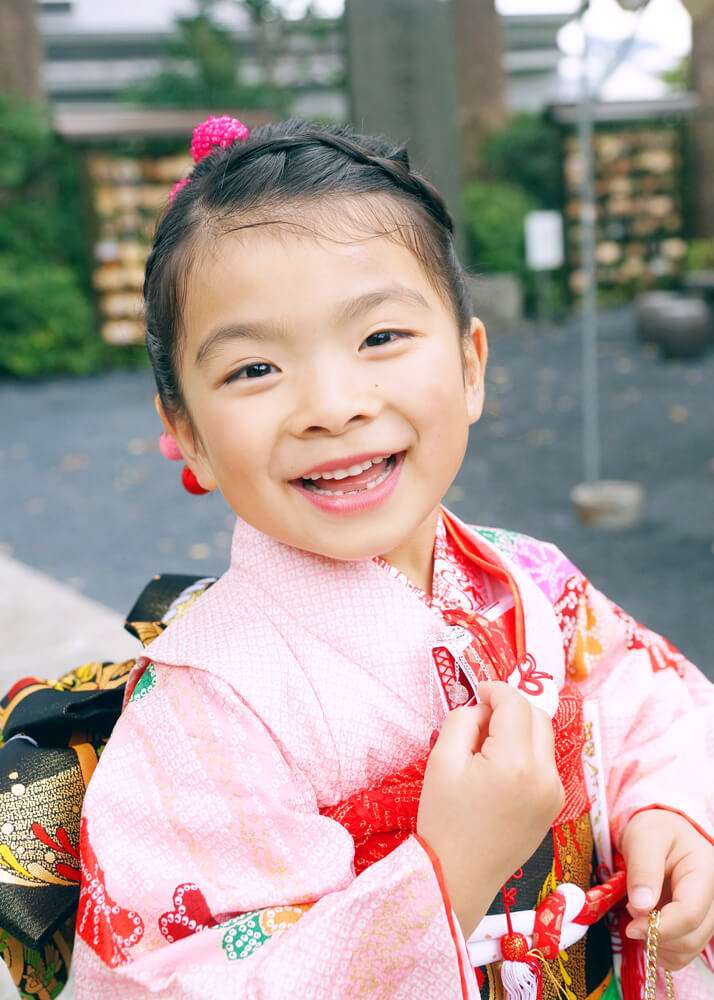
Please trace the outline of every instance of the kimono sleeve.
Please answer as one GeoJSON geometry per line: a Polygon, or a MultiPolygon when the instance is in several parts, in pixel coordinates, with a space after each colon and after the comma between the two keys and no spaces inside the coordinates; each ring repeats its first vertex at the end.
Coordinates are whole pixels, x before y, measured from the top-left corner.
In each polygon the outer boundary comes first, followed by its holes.
{"type": "Polygon", "coordinates": [[[677,649],[662,636],[641,625],[609,599],[573,568],[555,605],[564,640],[567,674],[580,685],[583,697],[597,701],[611,833],[616,846],[626,824],[637,811],[652,807],[672,810],[684,816],[710,841],[714,830],[714,786],[710,778],[714,770],[714,685],[677,649]]]}
{"type": "Polygon", "coordinates": [[[73,970],[77,1000],[111,996],[114,1000],[303,997],[387,997],[431,1000],[468,995],[460,937],[443,884],[437,859],[420,839],[412,835],[388,855],[355,878],[352,838],[338,822],[320,815],[312,785],[292,765],[264,724],[225,681],[199,670],[150,664],[135,688],[88,787],[81,824],[82,879],[73,970]]]}

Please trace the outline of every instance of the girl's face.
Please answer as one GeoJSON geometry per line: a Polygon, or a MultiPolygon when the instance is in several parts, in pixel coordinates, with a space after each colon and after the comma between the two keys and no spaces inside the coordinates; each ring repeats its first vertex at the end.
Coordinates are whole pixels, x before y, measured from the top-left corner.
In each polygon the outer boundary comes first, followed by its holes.
{"type": "Polygon", "coordinates": [[[185,420],[172,426],[188,464],[205,489],[218,488],[237,515],[263,532],[287,544],[338,559],[360,559],[397,550],[424,531],[460,467],[466,449],[469,424],[480,418],[486,348],[483,326],[475,319],[463,362],[458,331],[452,313],[427,280],[418,260],[406,249],[381,236],[353,242],[326,241],[264,225],[219,239],[194,268],[186,291],[181,378],[185,400],[197,433],[195,440],[185,420]]]}

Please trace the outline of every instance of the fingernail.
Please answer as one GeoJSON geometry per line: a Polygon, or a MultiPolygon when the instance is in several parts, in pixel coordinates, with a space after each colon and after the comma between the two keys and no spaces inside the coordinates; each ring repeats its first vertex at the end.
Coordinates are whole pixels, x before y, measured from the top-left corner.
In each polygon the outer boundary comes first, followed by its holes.
{"type": "Polygon", "coordinates": [[[633,906],[639,909],[651,909],[655,903],[653,891],[649,888],[640,886],[633,889],[629,894],[629,900],[633,906]]]}

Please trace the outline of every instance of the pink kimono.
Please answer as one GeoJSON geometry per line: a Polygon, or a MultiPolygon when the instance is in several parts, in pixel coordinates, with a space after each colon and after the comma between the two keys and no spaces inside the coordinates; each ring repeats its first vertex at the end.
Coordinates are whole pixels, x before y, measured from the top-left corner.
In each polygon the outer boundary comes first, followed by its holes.
{"type": "MultiPolygon", "coordinates": [[[[507,681],[555,718],[556,756],[566,790],[566,806],[533,861],[503,888],[514,922],[533,943],[535,909],[560,891],[568,903],[543,986],[543,1000],[556,996],[556,980],[571,1000],[618,997],[603,921],[575,941],[568,908],[594,882],[593,843],[601,865],[612,866],[612,846],[635,811],[652,805],[681,812],[708,838],[714,826],[714,687],[665,640],[640,626],[602,596],[554,546],[511,533],[467,527],[445,511],[436,540],[434,598],[428,598],[380,560],[339,562],[288,547],[237,521],[230,568],[206,593],[173,609],[170,625],[139,660],[127,687],[127,703],[88,787],[81,821],[82,880],[74,958],[76,1000],[166,998],[404,998],[410,1000],[502,997],[493,947],[505,930],[504,904],[498,899],[467,943],[451,909],[436,856],[413,831],[413,816],[389,846],[362,848],[344,813],[368,826],[371,818],[360,812],[362,790],[389,786],[390,777],[424,759],[447,711],[474,693],[487,645],[513,643],[517,663],[507,681]]],[[[681,1000],[706,1000],[711,994],[695,964],[674,977],[681,1000]]]]}

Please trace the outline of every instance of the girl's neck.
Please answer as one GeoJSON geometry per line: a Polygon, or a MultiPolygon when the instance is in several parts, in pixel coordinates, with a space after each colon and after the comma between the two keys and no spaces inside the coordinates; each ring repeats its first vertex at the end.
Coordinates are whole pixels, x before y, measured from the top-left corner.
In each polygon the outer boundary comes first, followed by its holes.
{"type": "Polygon", "coordinates": [[[393,550],[383,554],[381,558],[405,574],[411,582],[430,595],[432,591],[434,545],[440,507],[437,506],[418,527],[412,535],[393,550]]]}

